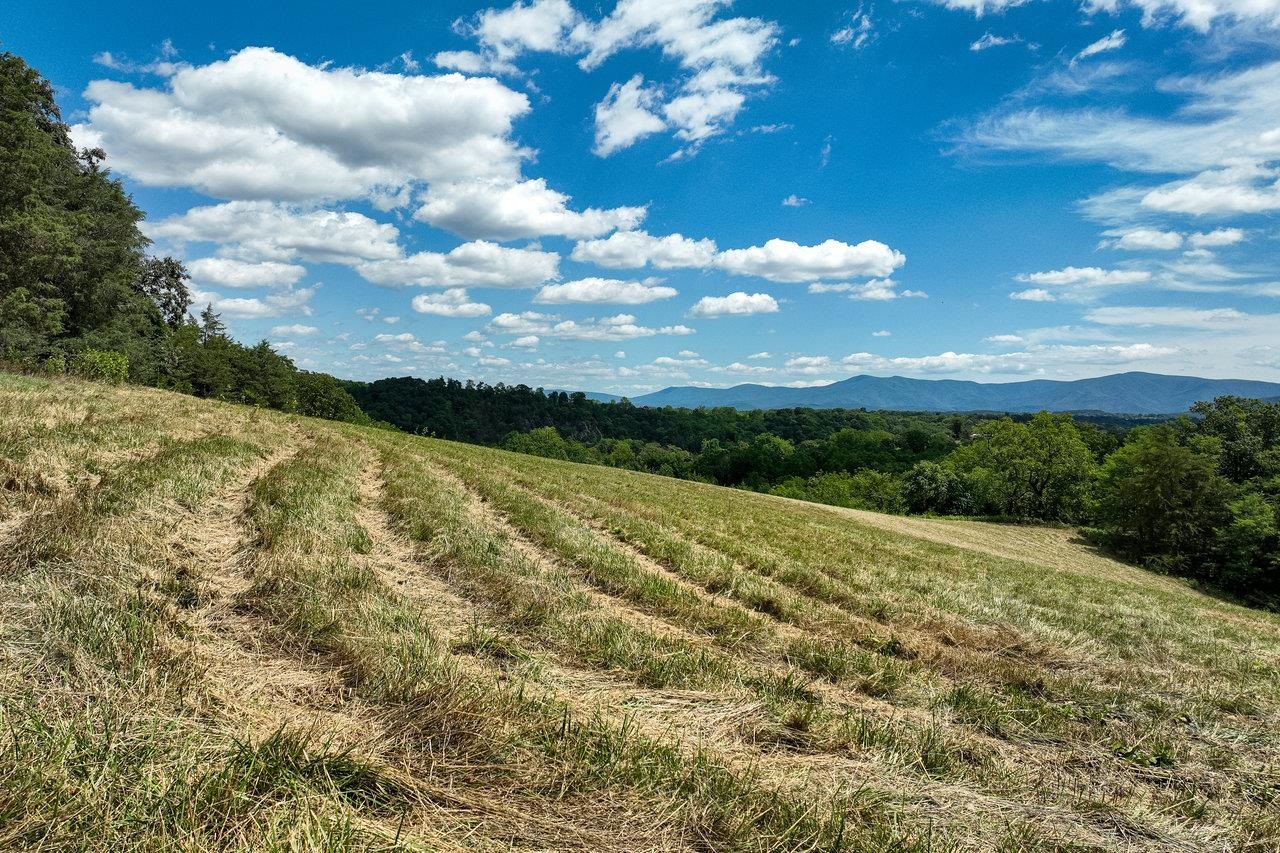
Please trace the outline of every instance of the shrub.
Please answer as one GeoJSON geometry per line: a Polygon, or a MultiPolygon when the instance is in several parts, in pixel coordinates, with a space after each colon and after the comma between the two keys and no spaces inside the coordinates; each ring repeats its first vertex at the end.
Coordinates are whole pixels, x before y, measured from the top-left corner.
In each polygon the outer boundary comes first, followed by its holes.
{"type": "Polygon", "coordinates": [[[86,349],[74,354],[68,366],[69,372],[84,378],[118,384],[125,382],[128,377],[129,358],[125,353],[107,350],[86,349]]]}

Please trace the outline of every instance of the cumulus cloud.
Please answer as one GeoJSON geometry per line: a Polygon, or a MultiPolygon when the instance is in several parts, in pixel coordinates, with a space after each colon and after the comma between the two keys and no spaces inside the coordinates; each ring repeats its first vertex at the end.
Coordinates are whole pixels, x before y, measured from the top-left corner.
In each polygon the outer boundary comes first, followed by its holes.
{"type": "Polygon", "coordinates": [[[570,340],[601,341],[616,341],[660,335],[673,335],[678,336],[694,334],[696,330],[683,325],[666,326],[654,328],[638,324],[634,315],[622,314],[579,322],[572,320],[563,320],[559,316],[530,311],[518,313],[505,313],[495,316],[486,327],[491,333],[519,336],[535,335],[570,340]]]}
{"type": "Polygon", "coordinates": [[[641,139],[666,129],[667,123],[658,111],[661,107],[660,94],[656,88],[645,86],[643,75],[637,74],[624,83],[613,83],[604,99],[595,106],[595,136],[594,153],[605,158],[615,152],[629,147],[641,139]]]}
{"type": "Polygon", "coordinates": [[[308,64],[268,48],[247,48],[226,59],[201,66],[182,66],[158,88],[102,80],[91,83],[84,95],[91,104],[88,121],[72,129],[78,144],[104,147],[111,152],[111,165],[144,185],[188,187],[219,198],[319,203],[365,198],[381,211],[406,206],[420,195],[416,218],[468,238],[510,239],[553,234],[578,239],[636,226],[645,215],[642,207],[572,210],[568,196],[521,174],[521,163],[533,155],[511,138],[513,121],[529,111],[528,97],[493,79],[452,74],[429,76],[308,64]]]}
{"type": "Polygon", "coordinates": [[[221,286],[235,288],[251,288],[265,286],[286,286],[295,284],[307,271],[303,266],[272,261],[248,262],[227,258],[212,257],[193,260],[185,263],[193,281],[201,285],[221,286]]]}
{"type": "Polygon", "coordinates": [[[1158,211],[1198,215],[1258,214],[1280,209],[1280,167],[1252,163],[1205,171],[1189,179],[1169,182],[1148,191],[1141,199],[1142,206],[1158,211]]]}
{"type": "Polygon", "coordinates": [[[144,185],[189,187],[219,198],[306,201],[367,197],[379,188],[400,187],[415,181],[453,181],[478,178],[516,180],[524,153],[510,138],[513,120],[529,111],[528,98],[491,78],[409,75],[309,64],[269,48],[249,47],[223,60],[200,66],[181,66],[158,89],[105,80],[91,82],[83,95],[90,105],[87,121],[72,130],[78,144],[101,146],[110,152],[111,164],[144,185]]]}
{"type": "Polygon", "coordinates": [[[800,197],[793,193],[782,200],[782,206],[787,207],[800,207],[808,205],[810,201],[809,199],[800,197]]]}
{"type": "MultiPolygon", "coordinates": [[[[183,213],[142,225],[150,238],[180,247],[193,243],[214,243],[223,246],[219,251],[225,256],[249,262],[303,260],[352,264],[362,261],[397,258],[401,253],[398,229],[391,225],[379,223],[360,213],[305,208],[294,205],[260,201],[238,201],[214,205],[194,207],[183,213]]],[[[222,264],[213,266],[225,273],[235,267],[222,264]]]]}
{"type": "Polygon", "coordinates": [[[1219,228],[1209,232],[1196,233],[1189,235],[1188,240],[1193,246],[1200,248],[1221,247],[1233,245],[1243,241],[1247,236],[1242,228],[1219,228]]]}
{"type": "Polygon", "coordinates": [[[517,182],[493,181],[486,180],[433,184],[415,214],[415,218],[467,238],[486,238],[500,240],[551,235],[579,239],[597,236],[618,229],[632,229],[645,217],[645,207],[623,207],[611,209],[588,208],[580,212],[568,209],[569,196],[549,188],[543,178],[517,182]]]}
{"type": "Polygon", "coordinates": [[[721,297],[704,296],[689,310],[689,316],[697,318],[708,318],[778,312],[779,308],[777,301],[771,295],[764,293],[749,294],[740,291],[721,297]]]}
{"type": "Polygon", "coordinates": [[[1179,352],[1177,348],[1153,345],[1148,342],[1123,345],[1073,345],[1031,346],[1022,351],[997,354],[960,353],[949,351],[934,355],[911,357],[887,357],[865,352],[852,354],[841,359],[840,366],[846,370],[935,374],[969,373],[976,374],[1001,374],[1040,373],[1050,366],[1077,365],[1095,366],[1099,365],[1116,366],[1172,356],[1179,352]]]}
{"type": "Polygon", "coordinates": [[[1032,288],[1010,293],[1010,299],[1021,301],[1042,302],[1049,302],[1056,301],[1056,297],[1050,292],[1042,288],[1032,288]]]}
{"type": "Polygon", "coordinates": [[[316,291],[317,287],[293,288],[284,287],[275,290],[263,297],[226,297],[216,292],[191,288],[191,296],[195,307],[210,305],[215,312],[229,319],[252,319],[273,318],[293,314],[308,316],[312,313],[310,302],[316,291]]]}
{"type": "Polygon", "coordinates": [[[570,255],[574,261],[593,263],[602,267],[618,269],[638,269],[650,265],[660,269],[689,268],[706,268],[712,264],[717,254],[716,244],[708,239],[696,240],[677,234],[655,237],[642,230],[617,232],[604,239],[578,242],[570,255]]]}
{"type": "Polygon", "coordinates": [[[859,283],[846,282],[832,283],[814,282],[807,287],[810,294],[845,293],[849,299],[860,301],[890,301],[900,297],[913,298],[927,298],[926,292],[907,289],[899,292],[895,281],[885,278],[859,283]]]}
{"type": "Polygon", "coordinates": [[[648,279],[642,281],[609,279],[594,277],[543,286],[533,301],[540,304],[595,303],[637,305],[670,298],[678,295],[676,289],[658,284],[660,280],[648,279]]]}
{"type": "Polygon", "coordinates": [[[303,324],[290,324],[288,325],[280,325],[274,326],[271,330],[271,334],[275,336],[308,336],[316,334],[319,331],[317,327],[303,324]]]}
{"type": "Polygon", "coordinates": [[[643,231],[620,231],[605,239],[577,243],[571,258],[613,268],[639,268],[650,265],[660,268],[678,268],[719,269],[734,275],[752,275],[779,282],[806,282],[835,278],[887,276],[906,262],[903,254],[878,241],[867,240],[855,245],[831,239],[816,245],[808,246],[777,238],[768,240],[763,246],[719,251],[711,240],[693,240],[678,234],[655,237],[643,231]]]}
{"type": "Polygon", "coordinates": [[[1124,250],[1172,250],[1182,247],[1184,236],[1176,231],[1168,231],[1150,228],[1135,228],[1133,229],[1110,231],[1105,234],[1115,239],[1103,241],[1101,245],[1124,250]]]}
{"type": "Polygon", "coordinates": [[[760,246],[722,251],[716,259],[716,266],[730,274],[759,276],[775,282],[799,282],[838,278],[887,276],[906,262],[903,254],[878,241],[869,240],[853,245],[835,240],[828,240],[813,246],[804,246],[791,241],[774,238],[760,246]]]}
{"type": "Polygon", "coordinates": [[[1064,269],[1018,275],[1017,280],[1033,284],[1060,287],[1082,286],[1089,287],[1137,284],[1150,281],[1151,275],[1148,271],[1134,270],[1105,269],[1094,267],[1077,267],[1069,266],[1064,269]]]}
{"type": "Polygon", "coordinates": [[[691,153],[705,140],[720,133],[736,119],[748,96],[773,82],[761,65],[765,55],[776,45],[779,29],[774,23],[757,18],[720,18],[724,0],[685,0],[657,3],[646,0],[619,0],[609,14],[595,21],[582,15],[564,0],[519,0],[508,8],[483,10],[462,28],[477,40],[479,50],[436,57],[451,67],[506,68],[524,52],[547,52],[577,55],[582,69],[590,72],[623,49],[657,48],[680,67],[680,76],[668,83],[647,85],[637,76],[613,85],[596,108],[596,154],[607,157],[654,133],[667,130],[687,144],[683,153],[691,153]]]}
{"type": "Polygon", "coordinates": [[[416,295],[411,301],[411,306],[415,312],[436,316],[474,318],[488,315],[493,312],[489,305],[471,301],[465,288],[450,288],[440,292],[416,295]]]}
{"type": "Polygon", "coordinates": [[[411,285],[449,287],[477,286],[503,288],[524,288],[537,286],[557,276],[559,257],[556,253],[533,249],[512,248],[485,241],[476,241],[458,246],[446,253],[421,252],[402,258],[366,262],[355,265],[362,278],[374,283],[393,286],[411,285]]]}

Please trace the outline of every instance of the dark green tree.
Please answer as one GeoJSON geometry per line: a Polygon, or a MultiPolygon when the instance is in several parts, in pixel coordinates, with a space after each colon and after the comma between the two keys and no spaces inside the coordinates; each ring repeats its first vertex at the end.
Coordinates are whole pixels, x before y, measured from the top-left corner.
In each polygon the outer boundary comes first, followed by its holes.
{"type": "Polygon", "coordinates": [[[1102,472],[1098,516],[1111,544],[1126,555],[1143,561],[1156,561],[1170,571],[1198,574],[1214,546],[1215,531],[1227,522],[1226,506],[1229,493],[1228,483],[1216,473],[1214,460],[1181,442],[1175,430],[1167,425],[1136,430],[1133,440],[1109,456],[1102,472]]]}

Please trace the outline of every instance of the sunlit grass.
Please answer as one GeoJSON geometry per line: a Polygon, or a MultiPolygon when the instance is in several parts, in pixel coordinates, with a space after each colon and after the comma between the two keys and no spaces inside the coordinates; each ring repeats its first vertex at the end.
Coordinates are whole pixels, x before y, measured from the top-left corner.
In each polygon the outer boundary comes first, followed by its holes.
{"type": "Polygon", "coordinates": [[[147,390],[0,375],[0,849],[92,850],[703,849],[710,850],[1183,849],[1268,851],[1280,845],[1280,618],[1211,599],[1182,584],[1113,562],[1071,541],[1069,531],[876,516],[675,480],[325,423],[147,390]]]}

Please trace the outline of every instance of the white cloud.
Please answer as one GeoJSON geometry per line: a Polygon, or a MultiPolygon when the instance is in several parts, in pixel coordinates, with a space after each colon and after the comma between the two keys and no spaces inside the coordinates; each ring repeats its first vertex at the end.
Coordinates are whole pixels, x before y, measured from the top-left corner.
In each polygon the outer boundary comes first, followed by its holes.
{"type": "Polygon", "coordinates": [[[865,352],[852,354],[842,359],[839,365],[846,370],[871,370],[879,372],[894,372],[936,374],[966,373],[981,374],[1016,374],[1039,373],[1051,366],[1074,365],[1121,365],[1166,357],[1179,353],[1176,348],[1137,343],[1125,345],[1065,345],[1028,347],[1025,351],[997,354],[960,353],[949,351],[934,355],[911,357],[886,357],[865,352]]]}
{"type": "Polygon", "coordinates": [[[855,50],[860,49],[868,43],[873,34],[873,23],[869,15],[865,13],[860,9],[851,16],[851,23],[833,33],[830,37],[831,44],[843,46],[847,45],[855,50]]]}
{"type": "Polygon", "coordinates": [[[974,52],[980,52],[992,48],[1021,42],[1021,38],[1016,35],[1009,37],[998,36],[987,30],[981,37],[970,44],[970,50],[974,52]]]}
{"type": "MultiPolygon", "coordinates": [[[[1086,213],[1108,221],[1125,222],[1151,211],[1196,215],[1259,214],[1280,210],[1280,140],[1274,117],[1280,112],[1280,60],[1215,75],[1172,77],[1161,80],[1156,89],[1182,103],[1167,117],[1136,115],[1114,109],[1085,108],[1065,111],[1044,107],[999,112],[974,125],[964,134],[961,145],[989,149],[1042,151],[1077,160],[1103,162],[1119,169],[1181,176],[1157,186],[1122,186],[1085,201],[1086,213]]],[[[1280,0],[1263,0],[1260,6],[1280,0]]]]}
{"type": "Polygon", "coordinates": [[[471,301],[466,290],[462,288],[450,288],[440,292],[416,295],[411,301],[411,307],[418,313],[447,317],[459,317],[472,318],[490,315],[492,310],[489,305],[471,301]]]}
{"type": "Polygon", "coordinates": [[[1091,43],[1084,48],[1072,58],[1072,63],[1101,53],[1120,49],[1126,44],[1127,38],[1123,29],[1116,29],[1108,35],[1091,43]]]}
{"type": "Polygon", "coordinates": [[[1168,231],[1150,228],[1136,228],[1120,231],[1108,231],[1107,235],[1116,238],[1109,241],[1104,241],[1103,245],[1114,248],[1126,250],[1173,250],[1182,246],[1184,238],[1182,234],[1176,231],[1168,231]]]}
{"type": "Polygon", "coordinates": [[[814,246],[803,246],[789,240],[770,240],[763,245],[717,251],[716,243],[708,240],[691,240],[681,234],[669,234],[665,237],[654,237],[644,231],[624,231],[615,233],[605,239],[578,243],[573,249],[573,259],[618,269],[638,269],[650,264],[660,269],[686,268],[697,269],[719,269],[734,275],[754,275],[777,282],[811,282],[826,278],[884,277],[906,262],[906,256],[878,241],[868,240],[855,245],[831,239],[814,246]]]}
{"type": "Polygon", "coordinates": [[[999,334],[983,338],[984,342],[1008,344],[1023,343],[1025,339],[1022,336],[1014,334],[999,334]]]}
{"type": "Polygon", "coordinates": [[[638,325],[634,315],[622,314],[579,322],[572,320],[562,320],[559,316],[530,311],[499,314],[490,321],[487,328],[491,333],[520,336],[533,335],[569,340],[614,341],[661,335],[673,335],[678,336],[694,334],[696,330],[682,325],[666,326],[655,328],[638,325]]]}
{"type": "Polygon", "coordinates": [[[795,194],[792,194],[783,199],[782,206],[787,207],[800,207],[808,205],[810,203],[809,199],[800,197],[795,194]]]}
{"type": "MultiPolygon", "coordinates": [[[[1200,309],[1173,307],[1125,307],[1115,306],[1094,309],[1086,314],[1086,319],[1098,324],[1143,327],[1157,326],[1208,329],[1227,329],[1236,328],[1261,316],[1247,314],[1232,308],[1200,309]]],[[[1277,324],[1270,328],[1280,327],[1280,318],[1273,317],[1264,318],[1277,324]]]]}
{"type": "Polygon", "coordinates": [[[514,288],[535,287],[557,276],[559,257],[556,253],[532,249],[515,249],[484,241],[476,241],[458,246],[446,253],[422,252],[403,258],[362,263],[355,266],[361,276],[374,283],[395,286],[410,285],[452,287],[476,286],[481,287],[514,288]]]}
{"type": "Polygon", "coordinates": [[[784,364],[784,368],[787,372],[795,374],[813,374],[826,373],[833,369],[833,363],[831,358],[827,356],[796,356],[788,359],[784,364]]]}
{"type": "Polygon", "coordinates": [[[317,327],[301,324],[292,324],[290,325],[280,325],[274,326],[271,330],[271,334],[275,336],[309,336],[315,334],[319,331],[317,327]]]}
{"type": "Polygon", "coordinates": [[[1082,286],[1089,287],[1121,285],[1145,283],[1151,280],[1151,275],[1148,271],[1132,270],[1107,270],[1095,267],[1086,267],[1080,268],[1069,266],[1060,270],[1056,270],[1017,275],[1017,280],[1033,284],[1060,287],[1082,286]]]}
{"type": "Polygon", "coordinates": [[[524,153],[509,137],[513,120],[529,111],[528,98],[490,78],[470,78],[455,74],[432,76],[396,74],[330,66],[312,66],[269,48],[251,47],[204,66],[182,65],[157,89],[104,80],[91,82],[83,95],[90,104],[88,122],[73,129],[77,144],[101,146],[110,152],[110,164],[146,186],[183,186],[220,198],[305,201],[367,197],[380,188],[398,188],[415,181],[454,181],[478,178],[516,180],[524,153]]]}
{"type": "Polygon", "coordinates": [[[891,331],[885,330],[879,330],[872,333],[872,337],[888,337],[892,335],[891,331]]]}
{"type": "Polygon", "coordinates": [[[484,74],[515,74],[519,71],[514,65],[473,51],[462,50],[460,51],[441,51],[433,55],[432,61],[438,68],[475,75],[484,74]]]}
{"type": "Polygon", "coordinates": [[[549,188],[543,178],[517,182],[484,180],[432,184],[415,214],[415,218],[470,239],[482,237],[499,240],[554,235],[577,239],[597,236],[614,230],[634,228],[645,216],[645,207],[623,207],[605,210],[592,207],[580,212],[568,209],[569,196],[549,188]]]}
{"type": "Polygon", "coordinates": [[[595,140],[594,151],[598,156],[606,157],[619,150],[629,147],[639,140],[667,128],[667,122],[656,111],[661,108],[659,92],[654,88],[645,86],[643,76],[637,73],[625,83],[613,83],[605,98],[595,106],[595,140]]]}
{"type": "Polygon", "coordinates": [[[1219,228],[1212,231],[1190,234],[1188,239],[1191,244],[1198,248],[1222,247],[1236,244],[1244,240],[1246,235],[1242,228],[1219,228]]]}
{"type": "MultiPolygon", "coordinates": [[[[1171,19],[1204,32],[1215,22],[1224,18],[1270,26],[1280,26],[1280,3],[1275,0],[1085,0],[1084,9],[1093,15],[1100,12],[1119,13],[1123,8],[1133,7],[1141,11],[1143,27],[1159,26],[1171,19]]],[[[1023,5],[1028,0],[932,0],[950,9],[968,11],[980,19],[985,13],[999,14],[1011,8],[1023,5]]]]}
{"type": "Polygon", "coordinates": [[[603,278],[585,278],[579,280],[543,286],[533,301],[539,304],[596,303],[636,305],[674,297],[679,293],[676,289],[658,284],[660,280],[648,279],[644,281],[607,279],[603,278]]]}
{"type": "Polygon", "coordinates": [[[480,44],[478,53],[457,52],[444,58],[453,67],[491,68],[508,65],[523,53],[536,51],[578,55],[581,69],[592,71],[623,49],[656,48],[679,65],[682,76],[668,84],[646,86],[638,76],[614,85],[596,109],[596,154],[605,157],[665,128],[689,145],[683,152],[689,154],[703,141],[724,131],[743,108],[747,95],[773,82],[760,63],[777,42],[778,26],[758,18],[719,18],[725,0],[619,0],[608,15],[596,21],[581,16],[564,0],[520,1],[509,7],[482,11],[468,28],[480,44]]]}
{"type": "Polygon", "coordinates": [[[704,296],[690,309],[689,317],[709,318],[777,312],[779,308],[777,301],[771,295],[764,293],[749,294],[739,291],[723,297],[704,296]]]}
{"type": "Polygon", "coordinates": [[[1091,0],[1086,3],[1086,9],[1093,12],[1102,11],[1115,12],[1122,6],[1134,6],[1143,12],[1143,26],[1157,26],[1170,18],[1205,33],[1216,21],[1223,18],[1272,26],[1280,26],[1280,3],[1275,0],[1091,0]]]}
{"type": "Polygon", "coordinates": [[[489,9],[477,14],[472,30],[477,40],[500,60],[511,60],[526,52],[563,52],[567,50],[567,40],[573,28],[581,19],[566,0],[519,0],[506,9],[489,9]]]}
{"type": "Polygon", "coordinates": [[[655,237],[642,230],[617,232],[604,239],[576,243],[571,256],[574,261],[593,263],[601,267],[638,269],[650,264],[658,269],[689,268],[705,268],[713,264],[717,251],[715,243],[708,239],[695,240],[678,234],[655,237]]]}
{"type": "Polygon", "coordinates": [[[1038,302],[1049,302],[1056,301],[1056,297],[1047,290],[1040,288],[1031,288],[1010,293],[1010,298],[1014,300],[1038,302]]]}
{"type": "Polygon", "coordinates": [[[1142,206],[1158,211],[1202,215],[1258,214],[1280,209],[1280,168],[1258,164],[1245,164],[1204,171],[1187,180],[1173,181],[1152,189],[1143,196],[1141,202],[1142,206]]]}
{"type": "Polygon", "coordinates": [[[316,287],[303,288],[279,288],[263,297],[244,298],[240,297],[225,297],[215,292],[191,288],[191,295],[195,309],[210,304],[215,312],[227,318],[238,319],[249,319],[272,318],[292,314],[310,315],[312,311],[309,304],[316,291],[316,287]]]}
{"type": "Polygon", "coordinates": [[[295,284],[307,271],[303,266],[272,261],[248,262],[227,258],[211,257],[188,261],[185,265],[193,281],[201,285],[221,286],[235,288],[250,288],[264,286],[287,286],[295,284]]]}
{"type": "MultiPolygon", "coordinates": [[[[248,262],[305,260],[351,264],[361,261],[397,258],[402,253],[397,243],[399,232],[394,226],[377,222],[360,213],[313,209],[261,201],[238,201],[195,208],[142,226],[149,237],[181,247],[188,243],[221,243],[220,254],[248,262]]],[[[221,265],[224,271],[231,269],[229,265],[221,265]]]]}
{"type": "Polygon", "coordinates": [[[802,282],[823,279],[867,276],[886,277],[906,261],[903,254],[878,241],[870,240],[854,245],[834,240],[828,240],[813,246],[804,246],[791,241],[774,238],[759,246],[743,249],[732,249],[721,252],[716,260],[716,266],[732,274],[757,276],[778,282],[802,282]]]}
{"type": "Polygon", "coordinates": [[[511,347],[528,349],[533,350],[539,345],[540,341],[539,337],[535,335],[526,335],[513,340],[510,344],[511,347]]]}
{"type": "Polygon", "coordinates": [[[772,352],[762,351],[746,356],[750,360],[764,360],[771,359],[773,356],[772,352]]]}

